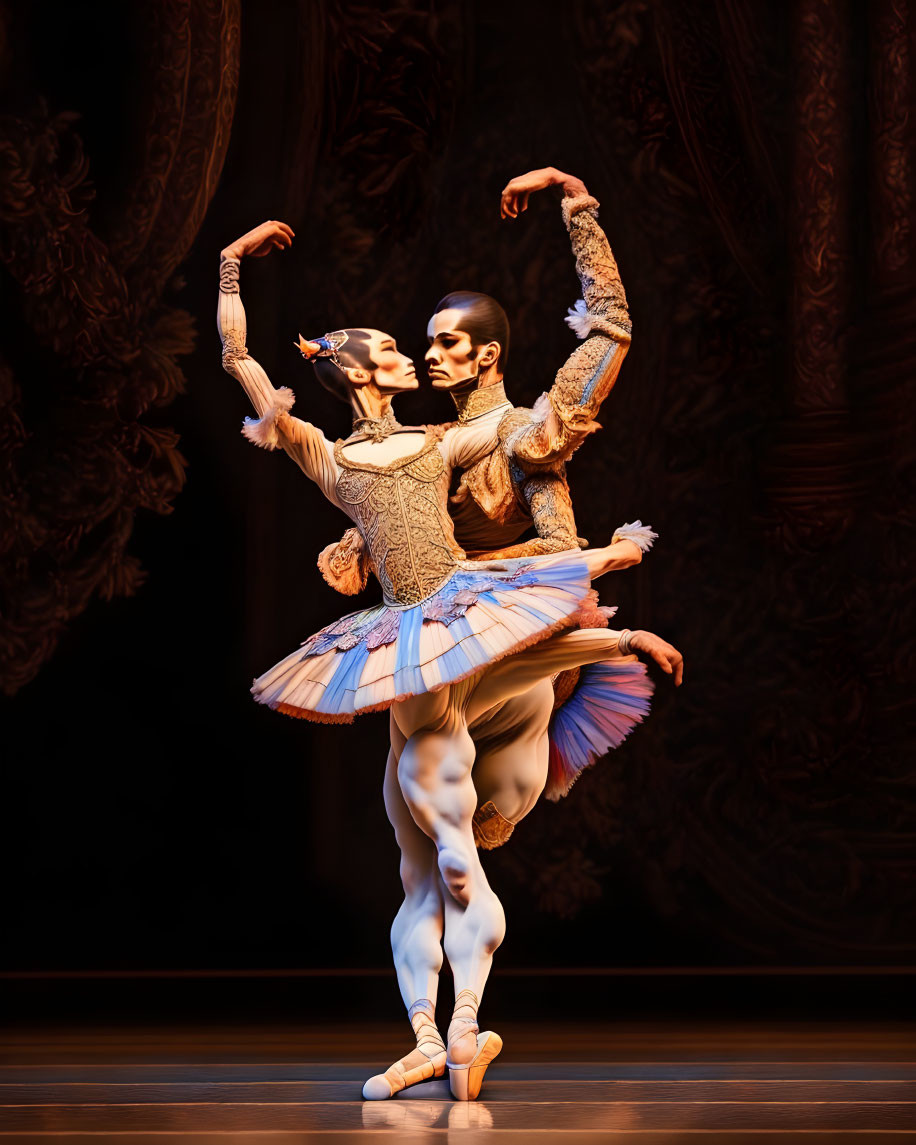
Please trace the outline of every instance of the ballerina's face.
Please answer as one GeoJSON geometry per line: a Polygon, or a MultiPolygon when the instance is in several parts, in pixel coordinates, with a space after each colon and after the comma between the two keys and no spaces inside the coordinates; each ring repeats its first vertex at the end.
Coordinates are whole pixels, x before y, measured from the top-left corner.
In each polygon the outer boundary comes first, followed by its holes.
{"type": "Polygon", "coordinates": [[[390,394],[417,389],[419,384],[412,359],[398,350],[395,339],[387,333],[369,328],[361,328],[367,340],[365,347],[368,358],[371,362],[371,378],[381,394],[390,394]]]}

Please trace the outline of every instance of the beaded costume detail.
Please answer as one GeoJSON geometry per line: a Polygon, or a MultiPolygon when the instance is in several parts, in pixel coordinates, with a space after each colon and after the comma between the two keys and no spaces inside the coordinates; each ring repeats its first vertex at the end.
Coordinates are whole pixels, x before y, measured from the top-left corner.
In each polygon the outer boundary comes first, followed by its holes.
{"type": "Polygon", "coordinates": [[[359,417],[354,419],[353,428],[354,434],[360,434],[375,442],[380,442],[401,427],[390,408],[380,418],[359,417]]]}
{"type": "Polygon", "coordinates": [[[458,421],[464,423],[507,403],[504,384],[500,382],[491,386],[462,393],[451,393],[457,411],[458,421]]]}
{"type": "Polygon", "coordinates": [[[431,435],[418,453],[382,467],[348,460],[341,441],[335,447],[335,459],[341,471],[337,483],[337,496],[348,508],[365,540],[382,588],[385,603],[394,606],[418,604],[440,587],[456,569],[464,554],[455,541],[451,523],[444,511],[449,476],[435,438],[431,435]]]}

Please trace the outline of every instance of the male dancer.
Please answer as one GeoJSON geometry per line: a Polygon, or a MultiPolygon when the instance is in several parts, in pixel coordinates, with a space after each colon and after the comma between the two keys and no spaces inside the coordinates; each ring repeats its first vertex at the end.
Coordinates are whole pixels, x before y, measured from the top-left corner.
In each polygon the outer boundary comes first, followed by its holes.
{"type": "MultiPolygon", "coordinates": [[[[497,559],[564,551],[580,547],[564,464],[585,437],[599,427],[594,417],[615,383],[630,342],[631,326],[624,289],[614,257],[596,218],[598,205],[578,178],[547,167],[513,179],[502,192],[501,215],[513,219],[526,209],[530,193],[554,185],[563,189],[562,212],[569,233],[584,297],[568,321],[584,340],[561,369],[552,388],[532,409],[513,407],[506,396],[503,382],[510,328],[504,311],[491,297],[471,292],[455,292],[441,300],[427,327],[430,347],[426,357],[433,386],[451,393],[461,425],[498,425],[499,446],[465,472],[449,505],[458,540],[474,559],[497,559]],[[536,536],[520,543],[512,543],[533,524],[536,536]]],[[[517,708],[521,726],[523,711],[534,715],[535,696],[519,697],[498,723],[477,729],[474,779],[481,799],[474,821],[476,842],[487,849],[507,840],[515,822],[530,810],[545,785],[546,728],[540,752],[525,751],[522,742],[535,735],[535,725],[549,720],[556,698],[568,698],[575,691],[577,672],[560,674],[553,691],[541,686],[538,720],[524,719],[525,734],[505,751],[494,742],[507,739],[505,721],[517,708]],[[507,764],[506,751],[517,759],[528,780],[507,764]]],[[[327,547],[318,562],[327,580],[343,592],[359,592],[370,570],[360,535],[351,529],[339,544],[327,547]]],[[[682,665],[669,644],[653,634],[641,630],[625,633],[622,651],[648,653],[667,672],[682,673],[682,665]]],[[[547,797],[557,799],[568,789],[568,777],[552,776],[547,797]]],[[[646,529],[642,541],[648,548],[653,534],[646,529]]]]}
{"type": "MultiPolygon", "coordinates": [[[[564,189],[563,214],[571,238],[584,297],[570,323],[585,340],[560,372],[552,389],[533,410],[512,408],[502,387],[508,345],[508,322],[502,308],[487,296],[462,291],[443,298],[429,322],[430,349],[427,354],[433,386],[451,392],[462,424],[494,422],[499,426],[499,447],[465,472],[450,507],[459,540],[479,560],[568,550],[579,545],[565,472],[565,460],[597,425],[593,417],[614,384],[630,341],[630,323],[616,262],[596,220],[597,205],[577,178],[546,168],[511,181],[502,194],[502,217],[517,217],[532,192],[554,184],[564,189]],[[533,524],[537,534],[533,540],[506,546],[533,524]]],[[[401,871],[405,897],[392,928],[392,945],[401,990],[418,1034],[418,1048],[364,1086],[364,1097],[383,1098],[437,1073],[442,1044],[433,1020],[443,929],[449,928],[450,896],[442,893],[433,849],[406,807],[398,780],[400,737],[392,726],[392,749],[386,770],[385,802],[402,854],[401,871]],[[416,1001],[425,982],[427,1006],[416,1001]]],[[[475,840],[486,850],[504,843],[543,792],[548,773],[548,732],[557,697],[550,680],[545,680],[485,713],[469,727],[477,754],[473,775],[479,805],[474,816],[475,840]]],[[[638,650],[649,654],[680,684],[684,662],[675,648],[652,633],[626,631],[616,647],[621,657],[638,650]]],[[[552,775],[548,798],[564,795],[572,778],[552,775]]],[[[578,672],[562,673],[556,683],[567,698],[576,686],[578,672]]],[[[336,556],[339,572],[346,564],[345,554],[325,551],[324,574],[334,583],[327,556],[336,556]]],[[[360,549],[351,542],[345,551],[352,559],[360,549]]],[[[472,1017],[479,999],[469,999],[468,1016],[472,1017]]]]}

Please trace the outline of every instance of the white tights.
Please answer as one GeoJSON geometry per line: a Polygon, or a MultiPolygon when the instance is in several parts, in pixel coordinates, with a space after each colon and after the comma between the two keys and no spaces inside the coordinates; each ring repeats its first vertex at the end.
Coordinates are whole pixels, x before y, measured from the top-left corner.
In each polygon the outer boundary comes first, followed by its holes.
{"type": "MultiPolygon", "coordinates": [[[[505,915],[486,878],[474,841],[472,820],[479,801],[492,799],[503,815],[515,822],[530,810],[542,791],[547,775],[547,729],[553,704],[552,677],[561,670],[612,658],[616,654],[618,633],[604,628],[563,632],[494,665],[465,681],[397,703],[391,710],[391,744],[384,784],[385,805],[401,851],[401,876],[405,896],[391,930],[392,947],[400,989],[407,1008],[424,996],[435,1003],[444,949],[453,972],[456,995],[466,989],[481,998],[495,952],[505,935],[505,915]],[[475,768],[475,745],[471,727],[482,745],[475,768]]],[[[469,1033],[449,1052],[453,1062],[473,1053],[477,1041],[469,1033]]]]}

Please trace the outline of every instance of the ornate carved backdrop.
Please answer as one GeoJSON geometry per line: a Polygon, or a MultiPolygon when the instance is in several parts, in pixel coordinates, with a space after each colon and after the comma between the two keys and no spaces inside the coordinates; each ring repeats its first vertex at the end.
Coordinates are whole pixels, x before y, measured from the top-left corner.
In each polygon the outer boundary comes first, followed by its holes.
{"type": "MultiPolygon", "coordinates": [[[[596,194],[631,297],[635,343],[598,435],[574,460],[572,479],[582,533],[596,539],[635,514],[657,526],[663,540],[637,574],[603,589],[634,622],[669,635],[687,654],[687,684],[675,695],[660,684],[651,722],[578,784],[563,805],[540,806],[489,864],[500,890],[568,918],[563,932],[585,962],[632,958],[875,963],[904,960],[914,952],[914,810],[907,719],[913,705],[913,233],[912,14],[901,1],[797,0],[787,8],[742,1],[473,6],[465,0],[376,6],[324,0],[242,16],[241,95],[233,122],[238,21],[233,5],[191,1],[150,6],[151,78],[124,74],[139,174],[98,189],[103,210],[89,207],[72,103],[32,104],[6,119],[1,254],[21,325],[4,343],[4,661],[11,690],[32,679],[70,618],[95,594],[135,590],[139,573],[127,547],[137,508],[178,509],[162,530],[201,527],[183,516],[177,436],[149,414],[182,388],[177,359],[194,341],[189,317],[163,301],[175,270],[190,251],[186,311],[210,315],[217,246],[266,215],[286,217],[298,232],[292,260],[245,270],[253,347],[276,376],[294,368],[280,349],[294,336],[357,320],[391,328],[418,354],[431,304],[455,286],[486,290],[504,301],[514,328],[508,387],[518,401],[533,401],[571,346],[560,316],[575,297],[570,257],[554,204],[537,201],[519,224],[499,226],[496,194],[510,174],[549,162],[577,172],[596,194]],[[608,910],[623,924],[612,952],[589,947],[608,910]],[[202,228],[233,124],[225,176],[202,228]]],[[[225,647],[253,673],[348,604],[315,587],[314,555],[338,530],[336,515],[308,501],[297,474],[228,440],[207,456],[200,443],[237,419],[210,336],[192,360],[198,399],[182,409],[196,457],[250,493],[248,563],[237,597],[253,603],[226,627],[225,647]]],[[[355,904],[354,936],[376,935],[393,903],[339,841],[353,809],[354,777],[365,786],[367,844],[392,853],[373,788],[381,772],[383,720],[332,733],[234,713],[247,701],[226,675],[223,712],[259,751],[264,739],[307,758],[311,871],[332,900],[355,904]],[[347,773],[321,765],[341,751],[352,761],[347,773]]],[[[515,960],[540,941],[546,959],[570,957],[541,920],[517,907],[515,960]]],[[[303,392],[299,405],[329,430],[345,428],[329,397],[303,392]]],[[[428,394],[414,404],[416,421],[443,413],[428,394]]],[[[304,935],[290,923],[274,949],[294,949],[304,935]]],[[[384,960],[384,942],[372,937],[370,962],[384,960]]],[[[214,570],[225,553],[211,535],[214,570]]]]}
{"type": "Polygon", "coordinates": [[[92,157],[83,143],[78,109],[63,102],[51,107],[38,77],[42,22],[60,16],[53,5],[3,14],[8,110],[0,126],[4,178],[0,195],[0,254],[17,329],[7,334],[0,361],[0,422],[3,428],[3,606],[0,651],[4,689],[12,693],[32,679],[52,654],[63,629],[96,596],[132,595],[143,580],[140,565],[128,549],[136,511],[170,512],[185,475],[177,434],[154,416],[186,386],[178,360],[193,347],[193,316],[167,302],[172,277],[189,252],[214,192],[226,153],[236,97],[239,38],[239,0],[198,3],[187,1],[145,7],[142,20],[115,13],[111,44],[130,57],[132,92],[109,92],[111,99],[137,97],[135,113],[123,138],[115,141],[130,157],[117,172],[119,184],[101,188],[103,210],[93,210],[92,157]]]}

